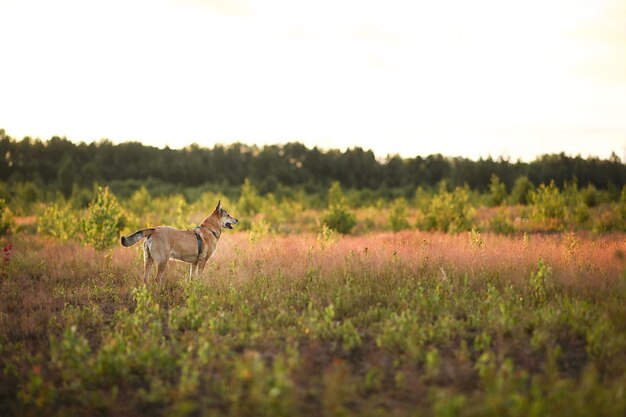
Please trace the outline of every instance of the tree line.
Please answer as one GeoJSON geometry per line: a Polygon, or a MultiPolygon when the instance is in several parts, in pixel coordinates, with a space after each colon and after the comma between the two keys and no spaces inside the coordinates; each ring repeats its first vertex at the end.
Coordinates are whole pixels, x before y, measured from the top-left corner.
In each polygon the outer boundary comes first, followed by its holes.
{"type": "Polygon", "coordinates": [[[526,176],[535,186],[554,180],[558,187],[575,180],[582,185],[592,184],[595,188],[617,192],[626,184],[626,167],[614,153],[609,159],[558,154],[544,155],[531,162],[514,161],[490,158],[475,160],[459,157],[447,157],[440,154],[405,158],[395,155],[377,159],[372,151],[356,147],[345,150],[310,148],[297,142],[280,145],[255,146],[236,143],[229,145],[215,145],[209,148],[193,144],[182,149],[159,148],[135,142],[115,144],[108,140],[89,143],[74,143],[64,138],[54,137],[49,140],[26,138],[19,140],[10,137],[0,128],[0,181],[7,183],[32,182],[40,186],[54,187],[68,196],[74,187],[91,187],[94,183],[105,184],[117,181],[156,181],[187,187],[210,185],[224,187],[239,187],[247,177],[261,193],[273,192],[279,187],[300,187],[311,193],[326,190],[333,181],[339,181],[345,189],[398,190],[411,194],[417,187],[432,188],[444,181],[451,187],[468,185],[470,189],[482,192],[487,191],[495,174],[509,191],[517,178],[526,176]]]}

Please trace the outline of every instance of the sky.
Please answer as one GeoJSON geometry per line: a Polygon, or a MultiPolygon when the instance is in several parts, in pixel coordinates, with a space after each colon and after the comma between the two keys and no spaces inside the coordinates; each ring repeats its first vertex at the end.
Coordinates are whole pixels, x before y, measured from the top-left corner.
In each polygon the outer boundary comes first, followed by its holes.
{"type": "Polygon", "coordinates": [[[531,160],[540,154],[562,152],[573,155],[608,157],[614,152],[621,157],[626,153],[626,0],[472,0],[405,1],[319,0],[308,2],[281,0],[106,0],[0,0],[0,126],[13,138],[61,136],[80,143],[107,138],[114,142],[137,141],[154,146],[180,148],[195,142],[203,147],[238,142],[261,145],[297,141],[324,149],[360,146],[374,151],[380,158],[392,153],[407,156],[438,154],[476,158],[489,156],[531,160]]]}

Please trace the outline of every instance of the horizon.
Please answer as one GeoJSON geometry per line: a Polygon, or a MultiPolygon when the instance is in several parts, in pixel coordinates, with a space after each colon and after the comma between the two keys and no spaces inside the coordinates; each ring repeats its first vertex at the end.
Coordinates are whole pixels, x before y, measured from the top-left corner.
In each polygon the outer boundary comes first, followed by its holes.
{"type": "MultiPolygon", "coordinates": [[[[343,147],[322,147],[318,145],[310,146],[302,142],[297,140],[280,143],[274,143],[254,144],[238,141],[227,143],[218,141],[209,145],[205,145],[194,142],[180,147],[172,147],[168,145],[160,146],[135,140],[129,140],[120,142],[116,142],[106,138],[102,138],[92,141],[72,140],[63,136],[54,135],[46,139],[38,137],[26,136],[20,138],[14,137],[7,133],[6,130],[0,127],[0,132],[4,132],[6,136],[15,141],[21,141],[25,139],[36,140],[46,143],[55,138],[68,141],[78,146],[83,145],[99,144],[105,142],[109,142],[114,145],[133,144],[139,144],[143,146],[156,148],[160,150],[170,149],[173,150],[184,150],[196,146],[200,148],[209,150],[215,147],[221,146],[226,148],[236,145],[240,145],[259,148],[276,146],[280,147],[290,144],[300,144],[304,146],[309,150],[316,148],[323,153],[335,151],[344,152],[360,148],[364,152],[372,152],[376,160],[380,162],[384,162],[397,156],[403,159],[410,159],[419,157],[423,159],[432,156],[441,156],[446,159],[464,158],[474,162],[482,160],[506,161],[512,163],[531,163],[545,156],[562,155],[569,158],[595,159],[602,160],[609,160],[614,156],[618,158],[622,164],[626,164],[625,158],[620,156],[615,152],[606,157],[591,154],[587,155],[568,153],[563,151],[559,152],[538,154],[535,158],[528,160],[519,158],[515,158],[505,155],[490,155],[473,158],[461,155],[445,154],[439,153],[404,155],[398,153],[394,154],[379,155],[373,149],[363,147],[358,145],[343,147]]],[[[626,157],[626,148],[624,157],[626,157]]]]}
{"type": "Polygon", "coordinates": [[[502,157],[529,162],[542,155],[562,153],[607,159],[614,153],[623,159],[626,152],[626,36],[622,22],[626,19],[626,0],[603,0],[591,3],[583,0],[515,1],[481,0],[477,3],[449,0],[435,4],[398,1],[363,4],[355,0],[298,5],[282,0],[269,0],[259,3],[242,0],[142,0],[87,3],[79,1],[8,0],[1,3],[4,65],[0,79],[0,125],[13,137],[49,138],[56,136],[87,144],[106,138],[114,143],[133,142],[164,148],[181,149],[194,143],[204,147],[238,142],[258,146],[295,142],[322,149],[370,148],[378,158],[396,154],[405,157],[439,154],[473,159],[502,157]]]}

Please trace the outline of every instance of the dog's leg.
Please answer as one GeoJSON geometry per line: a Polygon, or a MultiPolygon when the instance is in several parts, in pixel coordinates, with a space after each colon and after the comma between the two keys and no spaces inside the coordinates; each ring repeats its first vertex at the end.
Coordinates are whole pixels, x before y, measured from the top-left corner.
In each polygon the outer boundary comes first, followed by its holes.
{"type": "Polygon", "coordinates": [[[207,263],[208,259],[204,259],[204,260],[199,261],[198,266],[196,270],[196,276],[198,277],[203,271],[207,263]]]}
{"type": "Polygon", "coordinates": [[[196,272],[196,277],[197,275],[197,268],[198,266],[197,261],[196,263],[192,263],[190,266],[189,275],[189,279],[190,281],[193,277],[194,271],[196,272]]]}
{"type": "Polygon", "coordinates": [[[163,262],[159,262],[157,266],[157,274],[155,280],[158,282],[159,286],[162,282],[162,277],[164,273],[167,266],[167,260],[163,262]]]}
{"type": "Polygon", "coordinates": [[[143,281],[144,279],[144,284],[147,284],[150,273],[152,269],[153,261],[150,257],[149,259],[146,259],[144,263],[144,274],[143,281]]]}
{"type": "Polygon", "coordinates": [[[145,284],[147,285],[148,280],[154,261],[150,253],[149,248],[147,242],[145,242],[144,245],[144,275],[143,279],[145,284]]]}

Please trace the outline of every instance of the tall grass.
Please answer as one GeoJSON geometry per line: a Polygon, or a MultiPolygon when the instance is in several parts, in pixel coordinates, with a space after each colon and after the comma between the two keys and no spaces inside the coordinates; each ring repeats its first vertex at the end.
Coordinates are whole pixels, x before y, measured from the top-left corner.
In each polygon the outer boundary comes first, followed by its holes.
{"type": "Polygon", "coordinates": [[[623,235],[566,234],[513,236],[406,232],[322,238],[314,234],[283,236],[268,234],[250,239],[247,233],[224,234],[218,251],[199,280],[187,281],[183,263],[168,269],[164,283],[143,286],[140,246],[99,252],[71,241],[28,235],[14,236],[11,260],[2,266],[0,286],[0,415],[288,415],[425,415],[429,416],[528,415],[624,415],[626,408],[626,285],[623,275],[626,249],[623,235]]]}

